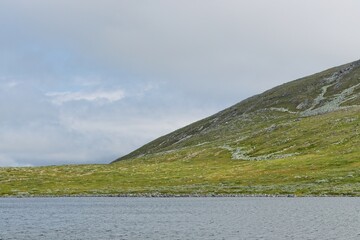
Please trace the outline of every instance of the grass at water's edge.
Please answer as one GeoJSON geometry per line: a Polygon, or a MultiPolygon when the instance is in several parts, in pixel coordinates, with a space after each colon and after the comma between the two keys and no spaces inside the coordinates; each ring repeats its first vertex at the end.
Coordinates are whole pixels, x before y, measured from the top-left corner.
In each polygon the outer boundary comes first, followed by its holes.
{"type": "Polygon", "coordinates": [[[73,165],[38,167],[8,168],[0,168],[0,197],[13,196],[17,197],[36,196],[195,196],[330,196],[360,196],[360,117],[358,108],[352,110],[335,112],[323,115],[300,119],[286,115],[267,122],[253,120],[250,125],[243,126],[236,123],[232,131],[216,131],[213,136],[221,136],[213,141],[202,139],[189,145],[161,153],[152,154],[138,158],[105,165],[73,165]],[[271,158],[260,161],[236,160],[231,159],[237,149],[247,149],[248,157],[269,156],[274,152],[286,157],[278,159],[271,158]],[[239,138],[243,132],[247,135],[246,139],[239,138]]]}
{"type": "Polygon", "coordinates": [[[79,165],[21,168],[0,168],[0,196],[17,196],[21,197],[32,196],[158,196],[293,196],[360,196],[360,164],[356,155],[341,156],[330,158],[326,156],[300,156],[284,159],[265,161],[249,161],[227,160],[225,151],[218,155],[218,159],[173,161],[145,160],[141,159],[122,162],[110,165],[79,165]]]}
{"type": "Polygon", "coordinates": [[[34,198],[359,198],[360,196],[348,195],[299,195],[301,196],[288,194],[289,195],[273,195],[265,194],[261,195],[241,194],[243,195],[235,194],[223,194],[215,195],[217,194],[197,195],[193,195],[189,194],[185,195],[173,195],[167,194],[169,195],[147,194],[114,194],[110,195],[59,195],[55,196],[51,195],[33,195],[17,196],[19,195],[14,196],[8,195],[10,196],[0,196],[0,199],[8,199],[23,198],[27,199],[34,198]]]}

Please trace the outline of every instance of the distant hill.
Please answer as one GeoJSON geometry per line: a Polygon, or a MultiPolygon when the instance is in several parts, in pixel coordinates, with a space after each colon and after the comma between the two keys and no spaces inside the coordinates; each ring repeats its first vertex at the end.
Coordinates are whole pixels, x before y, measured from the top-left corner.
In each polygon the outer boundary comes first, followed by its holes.
{"type": "Polygon", "coordinates": [[[201,158],[204,154],[215,154],[221,150],[227,150],[229,158],[236,160],[258,161],[292,157],[331,151],[337,151],[341,153],[345,151],[355,151],[359,153],[360,146],[359,142],[360,68],[360,60],[337,67],[278,86],[263,93],[249,98],[216,114],[161,137],[147,144],[125,156],[121,157],[113,162],[131,159],[141,158],[154,159],[158,158],[183,159],[201,158]]]}

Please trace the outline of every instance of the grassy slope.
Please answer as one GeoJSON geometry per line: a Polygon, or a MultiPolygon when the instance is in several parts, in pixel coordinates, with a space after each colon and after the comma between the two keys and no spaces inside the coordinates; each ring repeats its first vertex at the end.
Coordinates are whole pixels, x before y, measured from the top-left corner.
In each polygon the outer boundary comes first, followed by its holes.
{"type": "MultiPolygon", "coordinates": [[[[295,143],[297,149],[290,149],[302,153],[287,158],[262,161],[248,161],[231,159],[229,150],[219,147],[214,143],[182,148],[177,151],[151,155],[131,160],[126,160],[110,165],[93,165],[59,166],[28,168],[0,168],[0,195],[62,195],[85,194],[138,194],[142,193],[183,194],[268,194],[323,195],[349,195],[360,196],[360,133],[360,116],[358,107],[350,110],[334,112],[317,116],[298,119],[287,115],[274,119],[279,127],[269,131],[267,126],[263,126],[267,133],[263,133],[261,129],[242,143],[258,146],[251,154],[254,156],[266,153],[271,150],[288,148],[295,143]]],[[[229,135],[229,143],[235,144],[232,140],[233,136],[229,135]]],[[[267,123],[273,125],[273,120],[267,123]]]]}
{"type": "MultiPolygon", "coordinates": [[[[219,139],[221,145],[230,135],[236,138],[243,137],[266,126],[270,123],[276,123],[275,119],[279,117],[271,108],[283,108],[301,115],[306,109],[310,109],[315,100],[321,93],[323,87],[329,84],[327,81],[335,76],[335,80],[327,90],[323,100],[319,101],[315,108],[319,108],[339,94],[351,86],[359,85],[360,81],[360,61],[329,69],[325,71],[278,86],[263,93],[247,99],[214,115],[204,119],[161,137],[118,159],[118,160],[131,159],[139,156],[163,152],[169,150],[174,150],[186,146],[191,146],[208,142],[216,144],[219,139]],[[347,69],[352,66],[356,66],[349,71],[347,69]],[[298,108],[299,104],[303,104],[302,108],[298,108]]],[[[353,91],[352,96],[359,95],[352,99],[349,95],[347,100],[339,106],[359,105],[360,97],[360,87],[358,86],[353,91]]],[[[284,118],[293,117],[286,114],[284,118]]]]}

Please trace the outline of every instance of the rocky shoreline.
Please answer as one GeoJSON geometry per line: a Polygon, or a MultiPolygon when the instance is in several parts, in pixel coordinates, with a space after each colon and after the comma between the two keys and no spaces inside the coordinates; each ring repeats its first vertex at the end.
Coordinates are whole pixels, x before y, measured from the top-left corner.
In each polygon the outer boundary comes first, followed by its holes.
{"type": "Polygon", "coordinates": [[[286,194],[282,195],[262,194],[76,194],[72,195],[14,195],[0,196],[0,198],[70,198],[72,197],[77,198],[102,197],[107,197],[130,198],[212,198],[227,197],[232,198],[236,197],[241,198],[255,197],[268,198],[291,198],[322,197],[360,197],[360,196],[348,195],[302,195],[286,194]]]}

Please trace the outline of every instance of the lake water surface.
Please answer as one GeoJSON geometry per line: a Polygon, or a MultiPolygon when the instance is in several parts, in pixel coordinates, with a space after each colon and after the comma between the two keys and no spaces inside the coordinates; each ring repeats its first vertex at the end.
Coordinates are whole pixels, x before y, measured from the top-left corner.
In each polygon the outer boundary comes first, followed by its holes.
{"type": "Polygon", "coordinates": [[[0,198],[0,239],[100,239],[207,239],[347,239],[360,239],[360,198],[354,198],[211,198],[107,198],[98,197],[94,198],[0,198]]]}

